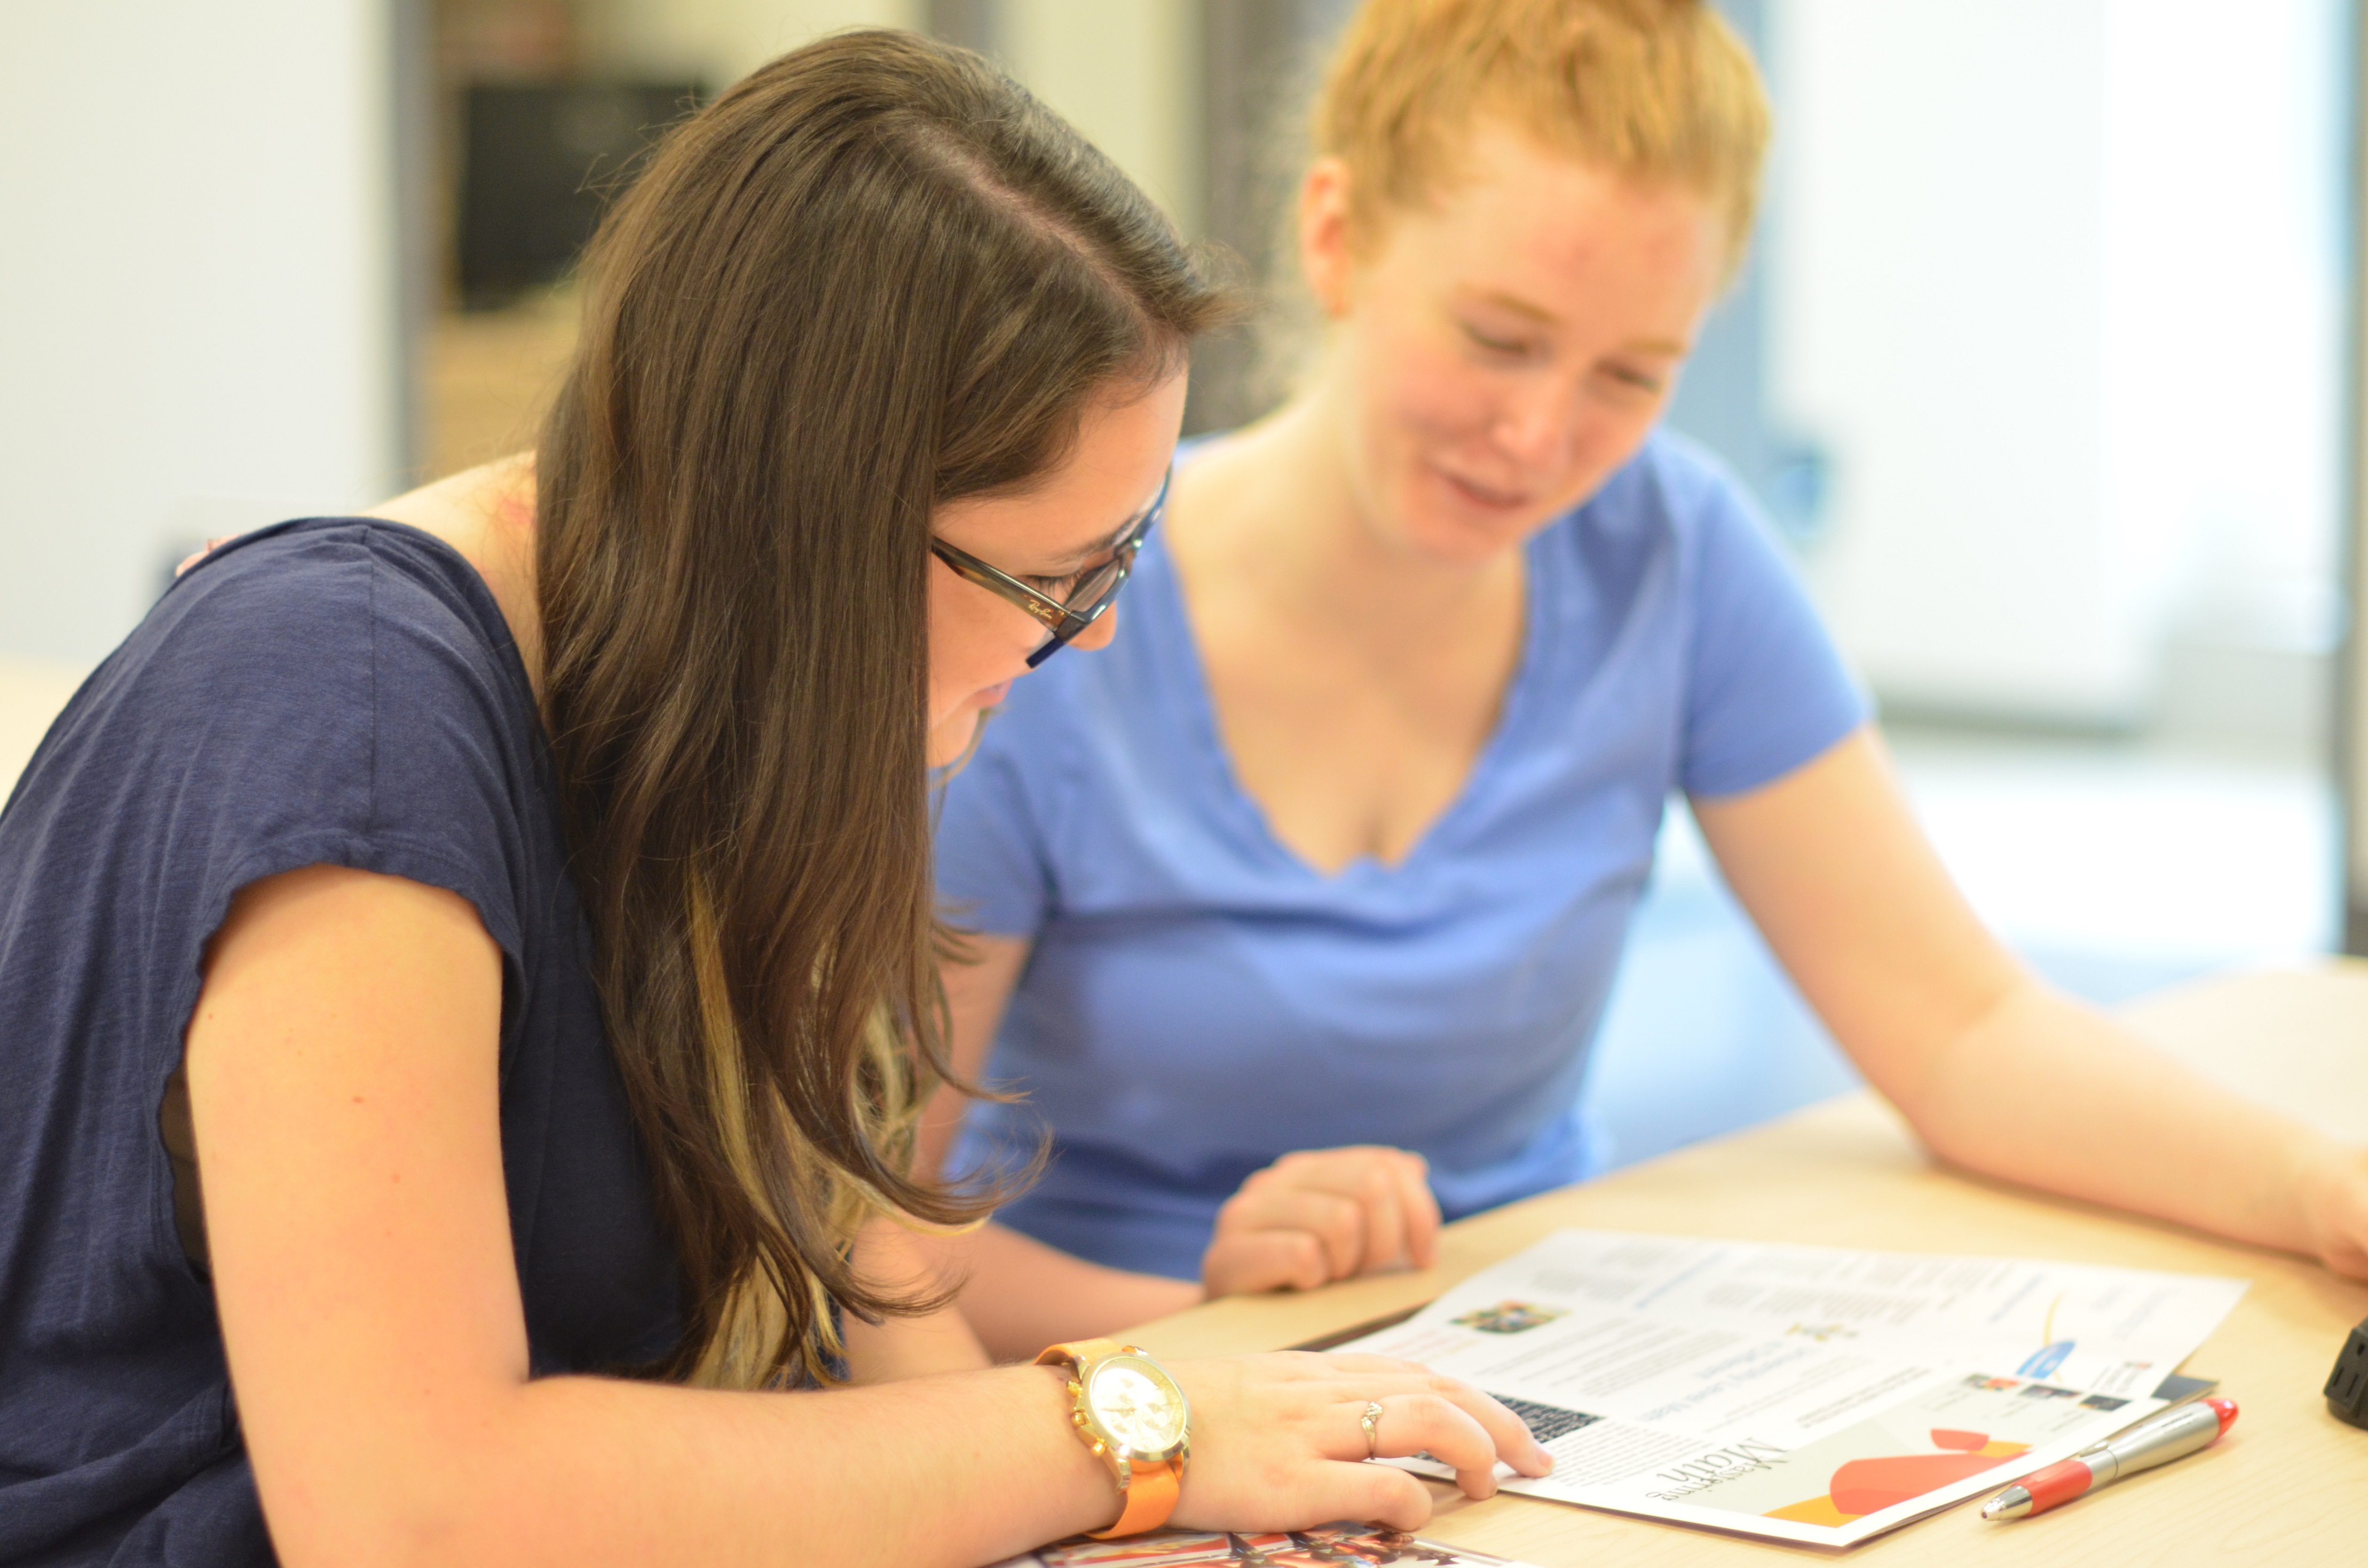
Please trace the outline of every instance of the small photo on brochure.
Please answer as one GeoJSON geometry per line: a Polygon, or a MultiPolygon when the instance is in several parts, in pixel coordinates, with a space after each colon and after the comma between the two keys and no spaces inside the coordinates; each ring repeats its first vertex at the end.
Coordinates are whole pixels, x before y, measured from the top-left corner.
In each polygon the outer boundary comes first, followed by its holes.
{"type": "Polygon", "coordinates": [[[1246,1568],[1344,1568],[1348,1565],[1403,1564],[1407,1568],[1526,1568],[1530,1565],[1461,1548],[1431,1542],[1378,1526],[1343,1522],[1304,1531],[1246,1533],[1164,1530],[1108,1541],[1079,1539],[1042,1549],[1035,1554],[1010,1560],[997,1568],[1178,1568],[1190,1564],[1227,1564],[1246,1568]]]}
{"type": "Polygon", "coordinates": [[[1450,1319],[1452,1324],[1482,1333],[1508,1335],[1523,1333],[1548,1324],[1566,1315],[1566,1310],[1526,1301],[1508,1300],[1483,1308],[1474,1310],[1450,1319]]]}

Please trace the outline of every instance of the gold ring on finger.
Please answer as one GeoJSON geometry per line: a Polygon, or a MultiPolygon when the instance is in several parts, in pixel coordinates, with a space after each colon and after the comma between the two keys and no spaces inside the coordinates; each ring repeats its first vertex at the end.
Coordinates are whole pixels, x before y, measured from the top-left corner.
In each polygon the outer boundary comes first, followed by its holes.
{"type": "Polygon", "coordinates": [[[1383,1407],[1377,1401],[1367,1401],[1360,1421],[1360,1426],[1365,1437],[1368,1449],[1368,1460],[1378,1458],[1378,1423],[1383,1414],[1383,1407]]]}

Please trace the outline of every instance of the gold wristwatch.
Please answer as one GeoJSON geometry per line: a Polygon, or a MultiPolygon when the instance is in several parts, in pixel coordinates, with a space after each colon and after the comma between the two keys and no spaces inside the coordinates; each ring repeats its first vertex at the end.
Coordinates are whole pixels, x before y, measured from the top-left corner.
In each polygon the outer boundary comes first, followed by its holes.
{"type": "Polygon", "coordinates": [[[1038,1365],[1066,1364],[1072,1372],[1066,1386],[1073,1401],[1072,1423],[1093,1454],[1110,1466],[1123,1501],[1116,1523],[1091,1535],[1103,1540],[1155,1529],[1167,1522],[1176,1505],[1190,1449],[1189,1406],[1183,1392],[1162,1365],[1139,1347],[1103,1338],[1053,1346],[1037,1357],[1038,1365]]]}

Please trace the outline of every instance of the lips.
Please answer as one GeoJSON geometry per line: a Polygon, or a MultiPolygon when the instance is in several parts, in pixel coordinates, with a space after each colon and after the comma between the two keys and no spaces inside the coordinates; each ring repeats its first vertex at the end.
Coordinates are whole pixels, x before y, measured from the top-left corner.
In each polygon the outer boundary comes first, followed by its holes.
{"type": "Polygon", "coordinates": [[[1434,472],[1450,489],[1471,504],[1489,510],[1508,512],[1520,510],[1529,505],[1531,498],[1526,493],[1501,489],[1490,486],[1447,470],[1435,468],[1434,472]]]}

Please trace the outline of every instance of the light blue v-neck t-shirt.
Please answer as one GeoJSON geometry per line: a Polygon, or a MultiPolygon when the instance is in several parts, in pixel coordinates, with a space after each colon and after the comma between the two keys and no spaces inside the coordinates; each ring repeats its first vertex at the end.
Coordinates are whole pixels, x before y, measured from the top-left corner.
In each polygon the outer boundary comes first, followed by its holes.
{"type": "Polygon", "coordinates": [[[1600,1168],[1578,1104],[1585,1065],[1671,791],[1717,798],[1756,789],[1816,757],[1861,725],[1868,707],[1771,537],[1731,478],[1697,448],[1662,433],[1582,506],[1527,543],[1524,646],[1497,727],[1458,796],[1397,866],[1361,858],[1327,876],[1277,839],[1224,751],[1177,575],[1156,532],[1141,554],[1108,650],[1066,653],[1016,685],[967,767],[948,786],[938,835],[939,887],[957,925],[1034,944],[985,1074],[1025,1103],[973,1106],[954,1168],[973,1171],[1025,1157],[1049,1130],[1053,1159],[1042,1181],[998,1219],[1053,1245],[1111,1266],[1195,1278],[1218,1207],[1248,1175],[1289,1151],[1375,1142],[1421,1152],[1450,1219],[1579,1179],[1600,1168]]]}

